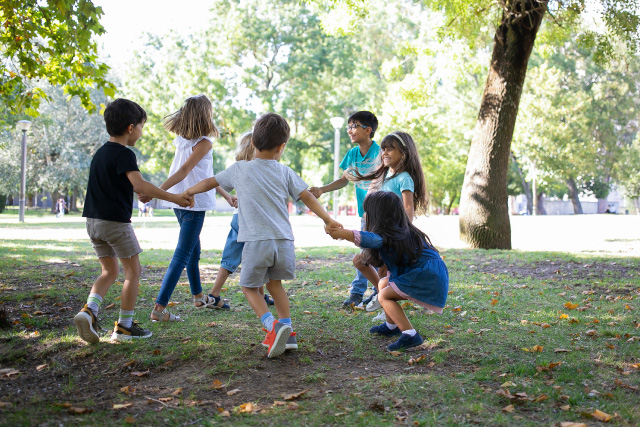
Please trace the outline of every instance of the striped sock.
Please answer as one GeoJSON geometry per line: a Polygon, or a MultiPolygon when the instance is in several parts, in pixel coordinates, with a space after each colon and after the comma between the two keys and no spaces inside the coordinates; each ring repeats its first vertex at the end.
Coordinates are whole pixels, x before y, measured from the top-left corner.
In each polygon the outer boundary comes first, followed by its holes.
{"type": "Polygon", "coordinates": [[[260,319],[265,328],[269,331],[271,331],[275,322],[275,318],[271,312],[266,312],[268,313],[263,314],[260,319]]]}
{"type": "Polygon", "coordinates": [[[118,323],[123,326],[127,328],[130,328],[132,324],[134,312],[133,310],[129,311],[120,309],[118,323]]]}
{"type": "Polygon", "coordinates": [[[89,309],[91,309],[95,316],[98,314],[100,305],[101,305],[103,299],[99,294],[95,293],[90,293],[90,294],[87,299],[87,305],[89,309]]]}
{"type": "MultiPolygon", "coordinates": [[[[291,318],[282,318],[278,319],[278,321],[284,324],[286,324],[292,327],[292,323],[291,318]]],[[[292,329],[293,331],[293,328],[292,329]]]]}

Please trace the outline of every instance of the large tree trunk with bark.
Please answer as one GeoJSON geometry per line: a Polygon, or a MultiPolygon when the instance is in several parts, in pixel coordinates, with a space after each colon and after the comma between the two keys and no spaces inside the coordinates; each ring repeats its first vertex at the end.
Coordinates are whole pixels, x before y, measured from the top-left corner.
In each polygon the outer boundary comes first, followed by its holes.
{"type": "Polygon", "coordinates": [[[545,210],[544,203],[544,193],[538,193],[537,198],[537,202],[536,215],[547,215],[546,208],[545,210]]]}
{"type": "Polygon", "coordinates": [[[579,197],[577,186],[574,179],[571,177],[566,179],[566,183],[568,190],[570,199],[571,199],[574,211],[574,214],[583,214],[583,211],[579,197]]]}
{"type": "Polygon", "coordinates": [[[511,234],[508,209],[507,176],[510,147],[528,62],[545,10],[545,4],[530,0],[507,0],[505,4],[501,25],[497,28],[489,72],[470,149],[461,196],[460,234],[462,240],[472,247],[490,249],[511,249],[511,234]]]}

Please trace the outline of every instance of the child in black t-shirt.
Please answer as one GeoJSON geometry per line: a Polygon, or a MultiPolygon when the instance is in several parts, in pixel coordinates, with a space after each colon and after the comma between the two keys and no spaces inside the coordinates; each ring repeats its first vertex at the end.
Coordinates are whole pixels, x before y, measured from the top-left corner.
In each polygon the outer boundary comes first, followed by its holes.
{"type": "Polygon", "coordinates": [[[138,256],[142,251],[135,235],[131,222],[133,203],[133,192],[142,193],[151,197],[164,199],[185,207],[190,205],[191,200],[162,190],[144,180],[137,166],[135,153],[126,146],[133,147],[141,136],[147,118],[146,113],[137,103],[124,99],[117,99],[108,104],[104,112],[106,128],[111,138],[95,154],[91,163],[83,216],[87,218],[87,231],[102,268],[102,272],[93,285],[85,306],[74,318],[79,335],[85,341],[91,343],[99,342],[97,320],[98,310],[103,298],[119,274],[118,257],[123,267],[125,278],[122,289],[120,314],[111,338],[119,341],[151,337],[151,332],[141,328],[132,320],[138,291],[141,268],[138,256]]]}

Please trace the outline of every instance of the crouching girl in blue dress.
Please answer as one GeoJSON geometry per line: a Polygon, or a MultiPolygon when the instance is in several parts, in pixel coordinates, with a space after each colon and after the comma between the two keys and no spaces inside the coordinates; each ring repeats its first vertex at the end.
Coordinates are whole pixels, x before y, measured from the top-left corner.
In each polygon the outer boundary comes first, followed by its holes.
{"type": "Polygon", "coordinates": [[[437,313],[442,313],[447,298],[449,281],[447,268],[428,236],[413,225],[407,216],[401,199],[393,192],[379,191],[368,195],[363,204],[365,215],[365,231],[331,228],[326,231],[335,239],[346,239],[364,249],[361,260],[365,263],[377,267],[386,264],[388,268],[387,276],[379,281],[379,300],[387,316],[387,321],[370,329],[371,333],[390,337],[400,335],[399,339],[388,346],[389,351],[402,350],[423,344],[423,339],[412,326],[398,301],[408,300],[437,313]]]}

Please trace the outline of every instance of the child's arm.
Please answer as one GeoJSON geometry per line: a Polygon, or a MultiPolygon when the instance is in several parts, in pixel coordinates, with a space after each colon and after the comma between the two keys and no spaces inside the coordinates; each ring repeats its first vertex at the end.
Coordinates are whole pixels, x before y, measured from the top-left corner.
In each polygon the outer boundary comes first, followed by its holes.
{"type": "Polygon", "coordinates": [[[303,190],[299,196],[301,201],[314,213],[325,222],[326,227],[334,227],[343,228],[341,224],[331,218],[327,212],[322,207],[317,200],[317,198],[308,190],[303,190]]]}
{"type": "Polygon", "coordinates": [[[203,139],[194,146],[191,154],[183,165],[163,183],[158,187],[164,190],[167,190],[183,180],[206,154],[212,149],[212,144],[208,139],[203,139]]]}
{"type": "Polygon", "coordinates": [[[328,233],[329,234],[330,234],[333,239],[338,240],[347,240],[353,243],[354,243],[354,234],[352,230],[350,230],[339,228],[334,228],[336,227],[327,229],[328,233]]]}
{"type": "Polygon", "coordinates": [[[340,189],[346,186],[349,182],[344,174],[337,180],[332,182],[331,183],[321,187],[312,187],[308,190],[313,196],[317,198],[321,196],[322,194],[340,189]]]}
{"type": "Polygon", "coordinates": [[[190,196],[208,191],[219,186],[218,182],[216,181],[215,177],[213,177],[202,180],[193,186],[188,189],[183,193],[190,196]]]}
{"type": "Polygon", "coordinates": [[[144,179],[139,171],[130,171],[126,173],[127,177],[133,186],[136,193],[143,194],[146,196],[154,198],[158,198],[169,201],[183,207],[190,206],[192,201],[187,197],[170,193],[163,190],[148,182],[144,179]]]}
{"type": "Polygon", "coordinates": [[[413,222],[414,216],[414,201],[413,192],[408,190],[404,190],[406,191],[402,191],[402,196],[404,207],[410,222],[413,222]]]}
{"type": "Polygon", "coordinates": [[[223,189],[221,187],[217,187],[219,188],[216,188],[216,192],[222,196],[229,204],[231,206],[235,208],[237,208],[237,198],[236,196],[232,196],[223,189]]]}

